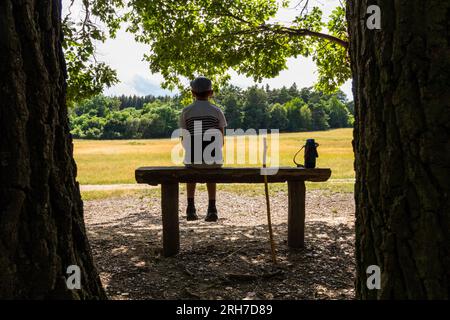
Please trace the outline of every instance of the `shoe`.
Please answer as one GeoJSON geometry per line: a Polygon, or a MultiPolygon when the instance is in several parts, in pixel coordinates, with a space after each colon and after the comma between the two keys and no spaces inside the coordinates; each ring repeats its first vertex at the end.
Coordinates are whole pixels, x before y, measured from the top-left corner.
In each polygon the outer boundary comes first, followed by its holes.
{"type": "Polygon", "coordinates": [[[195,207],[190,207],[188,206],[186,210],[186,217],[187,221],[194,221],[198,219],[198,216],[197,216],[195,207]]]}
{"type": "Polygon", "coordinates": [[[206,222],[216,222],[218,219],[217,210],[215,208],[213,209],[208,208],[208,211],[206,216],[205,219],[206,222]]]}

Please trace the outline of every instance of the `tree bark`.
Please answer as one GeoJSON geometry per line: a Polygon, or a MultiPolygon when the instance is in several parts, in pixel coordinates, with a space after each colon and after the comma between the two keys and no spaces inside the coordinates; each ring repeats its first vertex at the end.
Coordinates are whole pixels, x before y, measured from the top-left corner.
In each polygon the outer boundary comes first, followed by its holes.
{"type": "Polygon", "coordinates": [[[1,0],[0,5],[0,245],[0,298],[5,299],[21,298],[26,299],[58,298],[77,299],[106,298],[93,262],[83,219],[83,208],[76,176],[76,167],[73,157],[73,147],[68,125],[67,109],[65,100],[66,84],[65,63],[61,45],[61,0],[1,0]],[[66,284],[66,270],[69,265],[78,265],[81,270],[81,290],[68,290],[66,284]]]}
{"type": "Polygon", "coordinates": [[[350,41],[349,49],[353,75],[353,87],[355,102],[355,119],[354,140],[356,180],[355,192],[356,210],[356,249],[357,269],[356,292],[358,298],[371,299],[448,299],[450,295],[450,266],[449,177],[450,53],[450,2],[437,0],[377,0],[349,0],[347,11],[350,41]],[[367,6],[377,4],[381,9],[381,30],[370,30],[366,28],[367,6]],[[381,290],[368,290],[366,268],[370,265],[378,265],[381,269],[381,290]]]}

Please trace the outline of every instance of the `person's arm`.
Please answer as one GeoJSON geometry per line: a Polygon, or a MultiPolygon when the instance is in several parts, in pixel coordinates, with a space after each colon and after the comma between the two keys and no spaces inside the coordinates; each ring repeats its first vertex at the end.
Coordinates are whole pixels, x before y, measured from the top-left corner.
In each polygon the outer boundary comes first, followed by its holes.
{"type": "Polygon", "coordinates": [[[223,141],[223,145],[222,145],[223,147],[225,142],[224,131],[224,127],[222,127],[221,126],[220,131],[222,135],[223,141]]]}
{"type": "MultiPolygon", "coordinates": [[[[182,111],[180,115],[179,122],[179,127],[182,129],[186,129],[186,125],[184,117],[184,112],[182,111]]],[[[180,137],[181,141],[183,141],[183,134],[181,134],[180,137]]]]}
{"type": "Polygon", "coordinates": [[[224,128],[227,126],[227,122],[225,117],[222,111],[219,108],[219,127],[222,134],[223,140],[223,146],[225,141],[224,132],[224,128]]]}

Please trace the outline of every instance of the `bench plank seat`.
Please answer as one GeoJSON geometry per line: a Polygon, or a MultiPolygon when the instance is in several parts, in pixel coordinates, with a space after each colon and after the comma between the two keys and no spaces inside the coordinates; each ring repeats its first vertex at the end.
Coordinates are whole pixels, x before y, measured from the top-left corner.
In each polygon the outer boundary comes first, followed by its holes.
{"type": "MultiPolygon", "coordinates": [[[[172,167],[141,167],[135,170],[136,181],[142,184],[161,185],[161,206],[163,230],[163,253],[165,257],[176,255],[180,250],[179,227],[179,183],[195,182],[200,183],[214,182],[219,183],[264,183],[264,177],[261,173],[261,168],[255,167],[243,167],[233,168],[229,167],[215,168],[187,168],[183,166],[174,166],[172,167]]],[[[287,182],[288,186],[288,246],[292,248],[302,248],[304,244],[305,210],[305,181],[320,182],[328,180],[331,174],[331,170],[327,168],[320,168],[310,169],[291,167],[281,167],[276,174],[267,176],[269,182],[287,182]]]]}
{"type": "MultiPolygon", "coordinates": [[[[152,185],[156,185],[164,183],[172,183],[176,182],[180,183],[193,182],[204,183],[208,182],[225,183],[264,183],[264,177],[261,173],[261,168],[250,167],[245,167],[201,168],[190,168],[176,166],[172,167],[142,167],[137,169],[135,173],[137,183],[144,183],[152,185]]],[[[321,182],[328,180],[331,174],[331,170],[326,168],[309,169],[292,167],[280,167],[278,171],[275,175],[268,175],[268,182],[304,181],[321,182]]]]}

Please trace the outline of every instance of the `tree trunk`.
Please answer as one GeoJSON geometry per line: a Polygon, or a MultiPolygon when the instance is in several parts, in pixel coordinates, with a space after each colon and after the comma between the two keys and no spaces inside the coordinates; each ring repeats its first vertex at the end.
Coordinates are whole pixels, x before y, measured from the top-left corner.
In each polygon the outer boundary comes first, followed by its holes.
{"type": "Polygon", "coordinates": [[[0,299],[20,298],[31,299],[52,298],[83,299],[106,298],[93,262],[83,220],[83,211],[78,184],[75,180],[76,174],[72,142],[69,131],[67,110],[65,101],[66,83],[65,64],[61,44],[61,0],[1,0],[0,6],[0,299]],[[81,270],[81,290],[68,290],[66,284],[66,270],[69,265],[78,265],[81,270]]]}
{"type": "Polygon", "coordinates": [[[349,0],[347,13],[350,41],[350,54],[353,76],[353,88],[355,100],[355,123],[354,140],[356,180],[355,192],[356,208],[356,249],[357,269],[356,292],[358,298],[373,299],[448,299],[450,294],[450,265],[449,178],[450,52],[450,2],[438,0],[381,0],[377,1],[361,0],[349,0]],[[372,4],[378,4],[381,9],[381,30],[370,30],[366,27],[367,7],[372,4]],[[381,290],[368,290],[366,268],[370,265],[378,265],[381,269],[381,290]]]}

